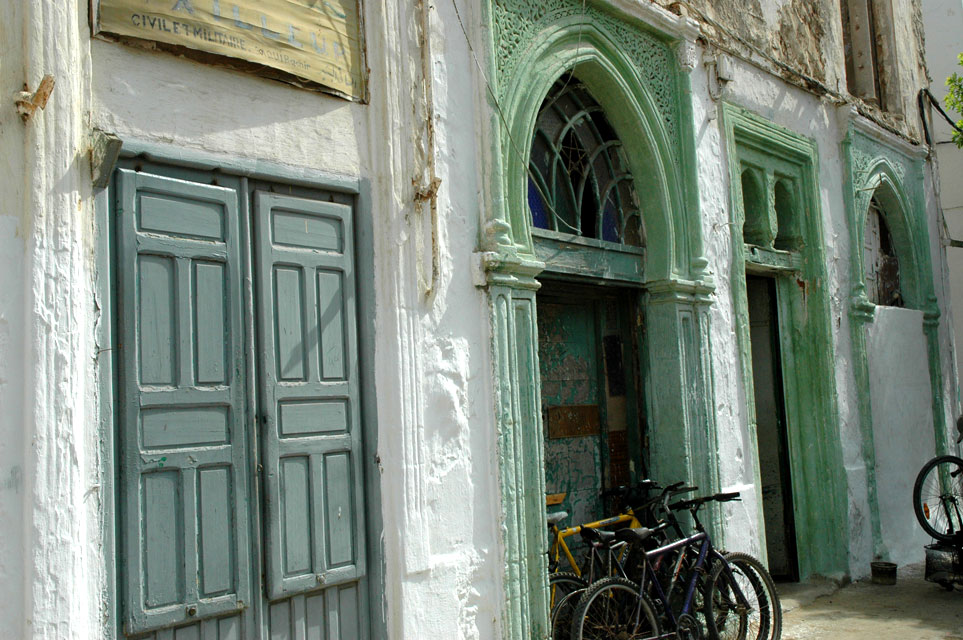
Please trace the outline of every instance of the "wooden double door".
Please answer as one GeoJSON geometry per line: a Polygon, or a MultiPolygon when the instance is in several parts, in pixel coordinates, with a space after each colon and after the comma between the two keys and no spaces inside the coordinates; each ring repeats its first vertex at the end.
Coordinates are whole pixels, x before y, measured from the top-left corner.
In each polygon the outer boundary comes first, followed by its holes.
{"type": "Polygon", "coordinates": [[[216,640],[259,638],[316,638],[353,640],[367,637],[366,529],[354,259],[353,198],[179,168],[119,168],[111,185],[114,217],[118,379],[117,448],[118,562],[121,631],[127,636],[216,640]]]}

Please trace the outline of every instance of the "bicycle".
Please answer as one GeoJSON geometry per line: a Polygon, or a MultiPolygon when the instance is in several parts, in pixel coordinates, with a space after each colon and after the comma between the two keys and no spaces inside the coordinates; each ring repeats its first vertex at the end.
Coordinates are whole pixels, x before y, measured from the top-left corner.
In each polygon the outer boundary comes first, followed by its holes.
{"type": "MultiPolygon", "coordinates": [[[[548,551],[549,557],[549,570],[551,574],[557,572],[563,553],[574,574],[581,577],[582,569],[578,564],[565,539],[578,534],[585,528],[597,529],[621,524],[630,527],[638,527],[642,525],[633,509],[629,508],[626,512],[618,515],[600,520],[562,529],[558,528],[559,523],[567,517],[569,513],[562,511],[547,514],[547,523],[552,540],[548,551]]],[[[658,484],[650,480],[643,480],[637,486],[637,490],[644,491],[658,487],[658,484]]],[[[602,492],[603,498],[611,493],[630,489],[627,487],[620,487],[616,489],[602,492]]]]}
{"type": "MultiPolygon", "coordinates": [[[[703,596],[702,607],[711,637],[718,637],[719,622],[726,629],[735,619],[745,638],[747,615],[751,607],[723,555],[714,548],[697,515],[698,507],[709,501],[723,502],[738,499],[738,492],[693,499],[669,506],[670,510],[689,509],[696,523],[696,533],[692,535],[641,553],[641,570],[638,583],[623,577],[611,577],[596,582],[587,588],[575,611],[570,636],[572,640],[599,640],[615,638],[622,640],[651,640],[674,638],[682,640],[699,640],[702,636],[702,627],[696,617],[695,598],[704,574],[712,576],[703,596]],[[686,572],[682,604],[676,610],[672,602],[687,555],[697,551],[698,556],[686,572]],[[663,586],[656,567],[677,552],[667,584],[663,586]],[[717,621],[712,610],[714,603],[734,604],[717,621]],[[724,597],[715,595],[712,589],[725,589],[724,597]],[[672,630],[663,634],[662,621],[672,630]]],[[[628,542],[633,548],[642,546],[655,534],[677,524],[674,517],[652,528],[623,529],[615,532],[616,538],[628,542]]]]}
{"type": "Polygon", "coordinates": [[[659,496],[647,499],[639,508],[628,506],[622,514],[594,522],[563,529],[558,526],[569,514],[563,511],[547,514],[548,529],[553,533],[553,542],[549,550],[550,623],[555,640],[566,640],[574,607],[587,586],[597,579],[612,575],[626,575],[621,560],[626,544],[616,541],[613,533],[597,528],[626,522],[631,526],[641,526],[639,514],[653,520],[655,508],[670,497],[696,490],[696,487],[687,487],[681,482],[663,488],[654,481],[646,479],[640,482],[636,487],[622,486],[602,492],[601,498],[619,497],[625,507],[631,494],[641,495],[655,489],[663,489],[659,496]],[[582,564],[577,563],[564,539],[578,532],[589,547],[589,554],[582,564]],[[563,551],[573,571],[557,572],[560,555],[563,551]],[[605,566],[605,571],[595,571],[596,565],[605,566]]]}
{"type": "MultiPolygon", "coordinates": [[[[928,535],[941,542],[953,542],[963,545],[963,458],[953,455],[942,455],[929,460],[921,469],[914,483],[913,494],[914,511],[921,526],[928,535]]],[[[960,433],[957,444],[963,441],[963,415],[957,420],[957,428],[960,433]]]]}
{"type": "Polygon", "coordinates": [[[583,527],[580,534],[589,547],[589,558],[586,569],[581,577],[577,577],[578,582],[573,581],[574,574],[568,573],[550,575],[550,587],[555,579],[565,585],[565,592],[558,591],[558,585],[552,595],[552,605],[550,611],[550,626],[553,640],[568,640],[572,617],[577,603],[587,587],[595,581],[597,576],[604,577],[611,575],[626,575],[621,560],[622,552],[626,546],[625,542],[617,540],[614,533],[590,528],[583,527]]]}

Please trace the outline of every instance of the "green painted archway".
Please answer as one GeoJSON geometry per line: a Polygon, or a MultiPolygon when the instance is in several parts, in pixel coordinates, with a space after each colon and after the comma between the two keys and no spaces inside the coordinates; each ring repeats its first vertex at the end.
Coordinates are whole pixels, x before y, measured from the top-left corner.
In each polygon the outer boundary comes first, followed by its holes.
{"type": "Polygon", "coordinates": [[[717,486],[709,353],[708,310],[713,288],[703,251],[688,78],[697,30],[682,18],[675,23],[678,32],[669,37],[634,19],[622,20],[593,6],[565,0],[495,0],[489,5],[493,34],[491,106],[491,199],[480,242],[491,307],[493,366],[498,437],[498,465],[503,513],[505,615],[503,621],[505,638],[542,638],[548,635],[543,443],[540,408],[535,293],[540,286],[536,277],[546,266],[536,258],[527,193],[527,174],[531,141],[541,104],[556,79],[571,71],[598,101],[623,144],[638,194],[648,237],[643,275],[635,285],[644,289],[646,348],[641,366],[651,382],[645,389],[652,456],[660,460],[651,473],[669,472],[674,479],[687,475],[707,490],[717,486]]]}

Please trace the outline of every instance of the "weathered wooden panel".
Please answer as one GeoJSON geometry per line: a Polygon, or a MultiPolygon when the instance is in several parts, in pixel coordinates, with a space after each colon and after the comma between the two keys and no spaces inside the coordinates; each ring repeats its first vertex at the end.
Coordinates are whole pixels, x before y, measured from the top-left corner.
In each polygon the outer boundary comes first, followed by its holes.
{"type": "Polygon", "coordinates": [[[322,379],[327,380],[341,380],[345,378],[346,365],[345,361],[346,357],[344,338],[344,325],[343,304],[344,300],[341,271],[317,270],[319,327],[321,328],[320,339],[322,379]]]}
{"type": "Polygon", "coordinates": [[[200,586],[199,593],[200,597],[210,597],[234,591],[235,568],[232,546],[223,544],[233,530],[232,487],[230,467],[223,467],[206,467],[198,471],[200,512],[199,521],[200,529],[199,560],[200,586]]]}
{"type": "MultiPolygon", "coordinates": [[[[151,633],[137,636],[131,640],[178,640],[184,638],[202,640],[241,640],[242,636],[241,630],[243,626],[240,616],[235,615],[229,617],[208,619],[177,627],[164,629],[151,633]]],[[[294,636],[286,636],[291,639],[294,636]]]]}
{"type": "Polygon", "coordinates": [[[336,252],[343,253],[343,229],[340,219],[313,215],[305,215],[297,212],[281,210],[274,210],[272,217],[273,241],[279,245],[336,252]]]}
{"type": "Polygon", "coordinates": [[[303,288],[303,270],[284,266],[275,270],[274,324],[276,322],[276,344],[277,354],[276,361],[279,367],[279,377],[283,380],[303,380],[305,376],[305,338],[303,328],[304,309],[303,288]]]}
{"type": "Polygon", "coordinates": [[[145,609],[154,609],[181,602],[184,596],[184,567],[179,540],[183,532],[181,483],[180,474],[176,469],[145,474],[141,478],[142,511],[139,524],[143,529],[144,580],[143,587],[143,600],[145,609]]]}
{"type": "Polygon", "coordinates": [[[599,400],[601,396],[600,381],[602,370],[600,360],[600,343],[594,302],[573,297],[571,302],[557,302],[558,298],[538,302],[538,343],[541,384],[541,401],[546,430],[545,454],[546,491],[567,494],[560,507],[571,515],[570,522],[579,523],[593,521],[604,516],[599,496],[602,485],[603,457],[599,400]]]}
{"type": "Polygon", "coordinates": [[[210,444],[219,444],[229,442],[228,407],[193,407],[191,408],[158,408],[144,409],[141,414],[142,426],[142,445],[144,449],[163,449],[210,444]]]}
{"type": "Polygon", "coordinates": [[[139,197],[140,230],[162,233],[169,235],[224,240],[223,222],[224,210],[222,203],[215,201],[204,201],[190,198],[180,197],[168,191],[162,194],[158,193],[142,192],[139,197]]]}
{"type": "Polygon", "coordinates": [[[343,432],[348,429],[348,405],[344,399],[321,401],[294,401],[281,403],[279,420],[281,437],[296,436],[343,432]]]}
{"type": "MultiPolygon", "coordinates": [[[[354,462],[362,447],[358,408],[359,396],[351,212],[347,206],[261,192],[255,193],[259,300],[263,301],[258,311],[263,400],[266,411],[263,433],[267,583],[268,595],[273,600],[309,591],[352,582],[364,576],[365,558],[356,544],[364,538],[362,466],[354,462]],[[322,240],[331,220],[338,221],[341,253],[332,252],[322,240]]],[[[304,624],[297,616],[299,599],[273,605],[270,616],[273,637],[289,637],[281,629],[304,624]]],[[[328,625],[326,638],[353,638],[328,625]]],[[[349,634],[357,627],[348,625],[349,634]]]]}
{"type": "Polygon", "coordinates": [[[283,573],[285,577],[304,575],[310,573],[314,565],[312,557],[312,525],[312,507],[309,456],[287,456],[280,460],[279,470],[281,498],[280,503],[282,524],[281,535],[281,545],[283,557],[283,573]]]}
{"type": "Polygon", "coordinates": [[[141,371],[140,380],[142,384],[174,385],[175,356],[174,295],[174,261],[168,257],[152,255],[141,255],[138,261],[139,284],[139,299],[138,310],[141,329],[139,337],[141,371]]]}
{"type": "Polygon", "coordinates": [[[600,434],[599,407],[596,403],[586,405],[568,405],[548,407],[546,411],[548,431],[548,438],[562,438],[595,435],[600,434]]]}
{"type": "Polygon", "coordinates": [[[229,336],[225,330],[225,312],[224,303],[226,298],[224,287],[226,275],[224,265],[219,263],[194,262],[194,286],[196,293],[196,299],[194,323],[195,329],[195,377],[198,384],[222,384],[226,382],[225,373],[226,352],[230,349],[229,336]]]}
{"type": "Polygon", "coordinates": [[[328,556],[327,566],[334,567],[350,564],[354,559],[354,541],[352,533],[356,519],[352,502],[353,493],[353,478],[349,453],[335,453],[324,456],[324,480],[327,529],[326,533],[328,556]]]}

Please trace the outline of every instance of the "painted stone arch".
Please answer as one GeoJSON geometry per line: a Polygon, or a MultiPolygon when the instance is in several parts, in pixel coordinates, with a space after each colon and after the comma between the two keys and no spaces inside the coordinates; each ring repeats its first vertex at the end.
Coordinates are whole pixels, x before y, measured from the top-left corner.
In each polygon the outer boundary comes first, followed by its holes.
{"type": "Polygon", "coordinates": [[[877,305],[870,301],[864,280],[865,268],[863,250],[867,218],[872,200],[876,199],[890,234],[899,264],[901,293],[905,307],[923,312],[921,321],[926,345],[926,358],[930,376],[930,396],[935,452],[948,452],[950,426],[945,419],[951,404],[943,382],[943,354],[940,347],[940,313],[935,293],[924,187],[924,149],[913,147],[865,122],[854,113],[849,113],[848,132],[841,145],[846,156],[847,180],[850,190],[846,201],[852,250],[850,261],[851,284],[850,327],[853,349],[853,366],[862,441],[862,456],[865,469],[868,512],[866,519],[873,541],[873,555],[888,558],[891,539],[884,536],[882,517],[883,506],[891,496],[878,482],[885,476],[878,471],[881,463],[877,458],[876,435],[878,425],[874,416],[868,335],[878,315],[877,305]]]}
{"type": "Polygon", "coordinates": [[[527,173],[531,143],[539,110],[553,84],[568,72],[581,82],[600,105],[622,143],[639,199],[647,237],[646,280],[660,280],[689,275],[690,253],[686,235],[679,225],[693,225],[698,229],[698,210],[685,207],[678,157],[681,151],[675,148],[655,100],[630,59],[600,26],[573,18],[555,25],[540,38],[539,44],[520,60],[502,106],[510,132],[503,142],[506,213],[516,251],[532,255],[531,220],[527,197],[527,173]]]}
{"type": "MultiPolygon", "coordinates": [[[[867,218],[872,200],[876,200],[880,207],[880,211],[891,234],[899,264],[901,291],[906,308],[925,310],[932,291],[931,276],[927,277],[928,272],[922,269],[918,246],[920,242],[926,243],[926,238],[916,239],[911,219],[914,212],[895,167],[888,159],[878,158],[866,174],[863,187],[856,194],[856,217],[854,228],[858,241],[857,248],[863,246],[867,218]]],[[[860,268],[854,272],[855,296],[862,303],[868,303],[868,297],[863,278],[855,275],[864,273],[863,252],[858,250],[853,252],[860,268]]]]}

